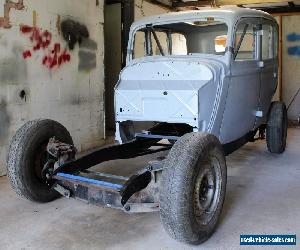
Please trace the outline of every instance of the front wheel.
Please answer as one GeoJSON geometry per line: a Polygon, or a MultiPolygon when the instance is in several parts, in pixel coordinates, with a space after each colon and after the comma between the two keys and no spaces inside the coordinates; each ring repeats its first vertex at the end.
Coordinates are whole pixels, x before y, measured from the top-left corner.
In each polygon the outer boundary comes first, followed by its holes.
{"type": "Polygon", "coordinates": [[[161,220],[165,229],[174,239],[191,244],[199,244],[207,240],[212,234],[216,228],[221,212],[225,197],[227,174],[226,162],[222,147],[218,139],[212,134],[202,133],[190,133],[185,135],[179,139],[171,150],[166,161],[164,170],[162,174],[162,180],[160,194],[160,210],[161,220]]]}
{"type": "Polygon", "coordinates": [[[35,120],[26,123],[25,125],[18,130],[12,141],[9,149],[7,166],[8,164],[8,175],[12,186],[16,193],[29,200],[39,202],[49,202],[59,197],[59,194],[48,185],[45,178],[42,174],[43,168],[48,159],[48,154],[46,149],[50,138],[54,137],[60,141],[70,144],[73,144],[72,138],[66,128],[57,122],[50,120],[35,120]]]}

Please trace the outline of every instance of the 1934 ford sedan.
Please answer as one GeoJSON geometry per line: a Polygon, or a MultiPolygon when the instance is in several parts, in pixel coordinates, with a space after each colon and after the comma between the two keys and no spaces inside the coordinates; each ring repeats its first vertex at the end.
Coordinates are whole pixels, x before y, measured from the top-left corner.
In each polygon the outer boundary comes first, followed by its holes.
{"type": "Polygon", "coordinates": [[[12,185],[18,194],[34,201],[46,202],[57,198],[58,194],[83,200],[93,204],[122,209],[129,213],[159,211],[164,228],[173,238],[192,244],[198,244],[208,239],[215,230],[225,198],[227,173],[225,156],[236,150],[248,142],[266,138],[268,148],[271,153],[281,153],[285,150],[287,130],[287,117],[285,103],[272,101],[277,85],[278,59],[278,26],[273,17],[264,12],[242,8],[220,8],[199,11],[181,12],[145,18],[132,25],[128,47],[127,64],[121,73],[115,91],[116,138],[119,144],[104,148],[77,159],[71,136],[65,128],[57,122],[49,120],[38,120],[27,123],[18,131],[11,144],[8,160],[8,171],[12,185]],[[167,157],[151,163],[140,171],[127,178],[115,175],[93,171],[88,169],[105,161],[131,158],[170,149],[167,157]]]}

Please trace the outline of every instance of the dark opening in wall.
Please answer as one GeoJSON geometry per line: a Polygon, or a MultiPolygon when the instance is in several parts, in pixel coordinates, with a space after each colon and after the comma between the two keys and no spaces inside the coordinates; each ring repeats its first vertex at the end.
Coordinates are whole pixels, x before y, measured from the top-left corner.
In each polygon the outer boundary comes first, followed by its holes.
{"type": "Polygon", "coordinates": [[[25,90],[21,90],[19,93],[19,97],[26,102],[26,91],[25,90]]]}

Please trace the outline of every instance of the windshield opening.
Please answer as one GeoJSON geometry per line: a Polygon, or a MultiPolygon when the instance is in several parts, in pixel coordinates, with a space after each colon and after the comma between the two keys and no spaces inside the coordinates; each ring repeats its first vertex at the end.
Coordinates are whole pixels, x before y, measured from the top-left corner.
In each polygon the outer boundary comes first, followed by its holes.
{"type": "Polygon", "coordinates": [[[221,21],[216,21],[212,18],[206,18],[205,21],[185,22],[160,25],[147,25],[146,27],[139,30],[135,33],[133,53],[133,58],[139,58],[149,56],[183,55],[196,54],[201,54],[224,55],[226,48],[228,28],[225,22],[221,21]]]}

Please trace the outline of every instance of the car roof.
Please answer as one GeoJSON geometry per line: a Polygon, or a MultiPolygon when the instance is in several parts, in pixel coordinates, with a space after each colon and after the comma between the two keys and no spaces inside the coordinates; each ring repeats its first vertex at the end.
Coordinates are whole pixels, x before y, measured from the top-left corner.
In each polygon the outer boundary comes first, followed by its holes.
{"type": "Polygon", "coordinates": [[[233,23],[243,17],[257,17],[266,18],[276,22],[276,20],[269,14],[263,11],[246,8],[234,7],[223,7],[219,8],[210,8],[199,10],[188,11],[172,12],[164,14],[153,16],[145,17],[142,19],[133,23],[132,28],[133,30],[137,27],[143,26],[147,24],[152,24],[166,22],[177,22],[181,20],[198,18],[202,16],[206,17],[210,17],[221,18],[233,23]]]}

